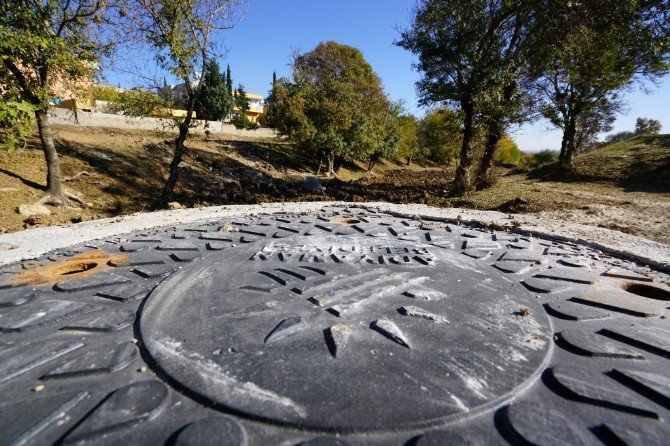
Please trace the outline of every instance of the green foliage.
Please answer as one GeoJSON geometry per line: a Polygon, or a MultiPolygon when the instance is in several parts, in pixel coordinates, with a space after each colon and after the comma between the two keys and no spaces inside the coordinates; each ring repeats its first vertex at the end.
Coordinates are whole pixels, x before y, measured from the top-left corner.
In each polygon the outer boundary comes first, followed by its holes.
{"type": "Polygon", "coordinates": [[[230,114],[232,110],[232,100],[228,92],[226,76],[221,74],[219,64],[213,58],[207,61],[203,83],[196,99],[196,111],[199,118],[201,119],[217,121],[222,120],[230,114]]]}
{"type": "Polygon", "coordinates": [[[648,118],[638,117],[636,121],[635,130],[635,134],[655,135],[659,134],[662,128],[660,121],[648,118]]]}
{"type": "Polygon", "coordinates": [[[291,80],[282,79],[277,82],[274,100],[276,127],[316,160],[325,158],[329,165],[329,171],[333,169],[336,160],[351,158],[368,161],[393,152],[399,138],[399,129],[393,117],[397,112],[383,91],[380,80],[358,49],[333,42],[324,42],[308,53],[296,56],[293,62],[293,75],[291,80]]]}
{"type": "Polygon", "coordinates": [[[404,115],[399,117],[398,122],[400,129],[400,137],[396,157],[406,161],[408,165],[414,160],[423,158],[421,148],[419,136],[419,121],[412,115],[404,115]]]}
{"type": "Polygon", "coordinates": [[[32,133],[33,125],[32,127],[35,106],[25,101],[15,101],[9,100],[4,94],[0,103],[0,144],[3,144],[10,152],[19,147],[25,144],[25,140],[32,133]]]}
{"type": "Polygon", "coordinates": [[[394,104],[382,113],[377,113],[360,117],[357,120],[357,126],[356,130],[358,133],[356,155],[358,159],[364,159],[368,160],[368,170],[371,170],[377,162],[383,158],[391,159],[396,157],[399,143],[401,136],[401,129],[399,119],[400,114],[402,110],[402,104],[394,104]]]}
{"type": "Polygon", "coordinates": [[[121,93],[117,88],[112,86],[104,85],[97,84],[92,87],[91,94],[93,100],[98,100],[102,101],[115,102],[119,101],[121,93]]]}
{"type": "Polygon", "coordinates": [[[502,137],[497,144],[494,161],[498,165],[513,165],[518,166],[522,162],[523,154],[513,140],[508,137],[502,137]]]}
{"type": "Polygon", "coordinates": [[[242,84],[239,84],[237,89],[235,90],[233,104],[234,104],[235,112],[231,122],[237,129],[253,129],[258,128],[258,125],[250,121],[245,112],[249,110],[250,104],[246,93],[242,84]]]}
{"type": "MultiPolygon", "coordinates": [[[[401,33],[401,38],[396,44],[418,56],[417,68],[424,74],[417,85],[420,96],[420,103],[425,105],[444,104],[459,108],[462,133],[459,162],[454,183],[454,193],[464,193],[473,187],[469,172],[479,150],[476,143],[477,133],[475,119],[479,120],[490,136],[486,146],[488,155],[485,159],[491,160],[497,139],[503,135],[508,124],[524,121],[530,114],[528,95],[521,87],[528,47],[528,23],[531,19],[533,2],[513,1],[498,1],[422,0],[417,3],[412,26],[401,33]]],[[[433,151],[442,162],[451,159],[452,151],[436,150],[433,145],[433,151]]]]}
{"type": "Polygon", "coordinates": [[[121,113],[127,116],[138,117],[143,117],[152,115],[158,109],[165,106],[163,100],[157,95],[150,91],[139,89],[132,89],[119,93],[119,99],[111,105],[112,112],[121,113]]]}
{"type": "Polygon", "coordinates": [[[246,93],[243,85],[239,84],[237,89],[235,90],[234,97],[234,105],[238,112],[244,113],[249,110],[250,106],[249,100],[246,93]]]}
{"type": "Polygon", "coordinates": [[[229,95],[231,98],[233,95],[233,86],[231,74],[231,69],[229,64],[227,65],[226,74],[226,83],[229,95]]]}
{"type": "Polygon", "coordinates": [[[547,149],[529,155],[529,164],[532,166],[537,166],[541,165],[554,163],[558,162],[559,158],[559,152],[555,150],[547,149]]]}
{"type": "Polygon", "coordinates": [[[420,139],[421,145],[427,152],[428,157],[435,162],[448,164],[458,156],[458,152],[460,148],[462,139],[461,124],[461,118],[458,113],[449,108],[444,107],[431,110],[420,122],[420,139]]]}
{"type": "Polygon", "coordinates": [[[278,81],[277,76],[275,71],[273,71],[272,87],[266,100],[267,106],[267,113],[265,117],[265,124],[270,127],[275,127],[275,115],[276,115],[274,103],[275,93],[278,86],[278,81]]]}
{"type": "Polygon", "coordinates": [[[545,117],[564,132],[560,160],[563,166],[569,166],[573,156],[580,148],[579,126],[584,127],[587,120],[594,133],[600,125],[606,132],[607,122],[618,109],[619,93],[635,79],[654,78],[666,73],[670,67],[667,60],[670,53],[670,19],[667,14],[659,12],[670,10],[669,0],[655,0],[643,1],[635,0],[575,2],[571,0],[541,0],[539,4],[535,31],[538,51],[534,53],[533,65],[538,75],[538,90],[544,94],[546,101],[542,110],[545,117]]]}
{"type": "Polygon", "coordinates": [[[64,2],[53,0],[34,2],[27,0],[15,0],[11,2],[0,2],[0,66],[0,84],[19,92],[21,98],[41,110],[47,110],[52,96],[51,86],[53,82],[59,81],[72,90],[78,90],[80,81],[88,79],[93,74],[100,51],[100,42],[96,40],[95,33],[106,3],[92,0],[75,0],[64,2]]]}

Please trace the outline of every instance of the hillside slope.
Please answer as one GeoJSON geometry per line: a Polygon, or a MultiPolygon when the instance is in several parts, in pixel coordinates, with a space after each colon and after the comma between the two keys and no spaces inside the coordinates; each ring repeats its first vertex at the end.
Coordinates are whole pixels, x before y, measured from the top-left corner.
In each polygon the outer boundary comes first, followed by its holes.
{"type": "MultiPolygon", "coordinates": [[[[321,180],[326,190],[310,192],[303,187],[305,176],[313,175],[314,163],[285,142],[196,137],[189,140],[180,180],[175,191],[175,200],[187,207],[228,204],[251,204],[265,202],[331,200],[358,201],[385,201],[399,203],[419,203],[445,207],[461,207],[517,213],[527,213],[561,219],[568,225],[572,222],[607,227],[670,244],[670,134],[654,137],[637,137],[576,158],[575,169],[567,176],[550,166],[527,173],[498,169],[498,183],[494,187],[456,198],[449,196],[455,166],[412,166],[384,161],[369,174],[361,163],[347,163],[337,178],[321,180]]],[[[10,153],[0,150],[0,232],[15,231],[26,227],[67,223],[155,209],[171,155],[171,136],[166,134],[68,126],[54,126],[66,187],[81,196],[91,206],[83,209],[52,208],[49,217],[25,217],[17,213],[17,206],[38,201],[44,189],[45,165],[37,136],[33,137],[26,148],[10,153]]]]}
{"type": "Polygon", "coordinates": [[[530,176],[544,180],[601,182],[615,184],[627,190],[633,191],[670,192],[670,134],[664,135],[641,135],[619,142],[610,144],[602,148],[585,154],[579,155],[575,158],[573,171],[567,176],[551,167],[539,169],[530,176]]]}

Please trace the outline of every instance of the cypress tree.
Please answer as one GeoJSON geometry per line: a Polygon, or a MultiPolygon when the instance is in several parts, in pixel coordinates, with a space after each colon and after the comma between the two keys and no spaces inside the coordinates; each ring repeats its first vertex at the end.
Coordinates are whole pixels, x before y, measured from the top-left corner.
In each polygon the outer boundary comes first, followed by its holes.
{"type": "Polygon", "coordinates": [[[273,71],[272,88],[267,99],[267,103],[268,107],[267,114],[265,118],[265,124],[271,127],[274,127],[275,115],[274,107],[274,103],[277,86],[277,80],[276,71],[273,71]]]}
{"type": "Polygon", "coordinates": [[[228,63],[226,73],[226,80],[228,92],[230,97],[232,98],[233,96],[233,88],[230,65],[228,63]]]}
{"type": "Polygon", "coordinates": [[[223,76],[221,75],[219,65],[216,60],[210,59],[207,63],[202,87],[197,98],[198,109],[197,113],[202,119],[213,120],[221,120],[227,115],[231,107],[231,97],[228,93],[227,86],[223,76]]]}

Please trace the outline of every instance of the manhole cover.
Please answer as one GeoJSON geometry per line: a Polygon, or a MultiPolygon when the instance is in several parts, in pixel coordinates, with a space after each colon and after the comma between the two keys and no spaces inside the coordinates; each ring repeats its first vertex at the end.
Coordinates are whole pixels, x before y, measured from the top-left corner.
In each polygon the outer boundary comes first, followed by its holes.
{"type": "Polygon", "coordinates": [[[581,246],[444,223],[402,219],[358,209],[331,207],[316,215],[274,215],[247,217],[133,234],[53,254],[44,260],[5,267],[0,278],[0,444],[79,443],[226,444],[449,444],[453,443],[570,444],[662,443],[669,433],[670,383],[663,373],[670,355],[667,276],[581,246]],[[62,270],[71,271],[58,280],[26,281],[38,271],[62,270]],[[82,268],[78,259],[96,257],[96,268],[82,268]]]}

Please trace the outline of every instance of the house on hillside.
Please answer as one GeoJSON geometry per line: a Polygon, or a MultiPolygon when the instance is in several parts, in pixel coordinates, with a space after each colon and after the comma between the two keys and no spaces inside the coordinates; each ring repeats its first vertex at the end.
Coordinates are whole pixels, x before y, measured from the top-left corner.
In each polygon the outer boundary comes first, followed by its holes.
{"type": "MultiPolygon", "coordinates": [[[[186,83],[176,84],[168,84],[164,81],[163,87],[157,89],[157,94],[164,100],[176,108],[185,108],[186,92],[186,83]]],[[[248,119],[253,123],[262,123],[267,110],[263,95],[246,92],[247,97],[249,101],[249,108],[245,113],[248,119]]],[[[198,79],[191,82],[193,88],[197,87],[198,79]]],[[[234,113],[239,112],[235,106],[233,110],[234,113]]],[[[229,121],[232,116],[230,116],[224,121],[229,121]]]]}
{"type": "MultiPolygon", "coordinates": [[[[267,111],[263,95],[252,93],[246,92],[246,95],[249,102],[249,109],[245,113],[248,119],[254,124],[263,122],[265,115],[267,111]]],[[[236,106],[233,109],[234,113],[239,111],[236,106]]]]}

